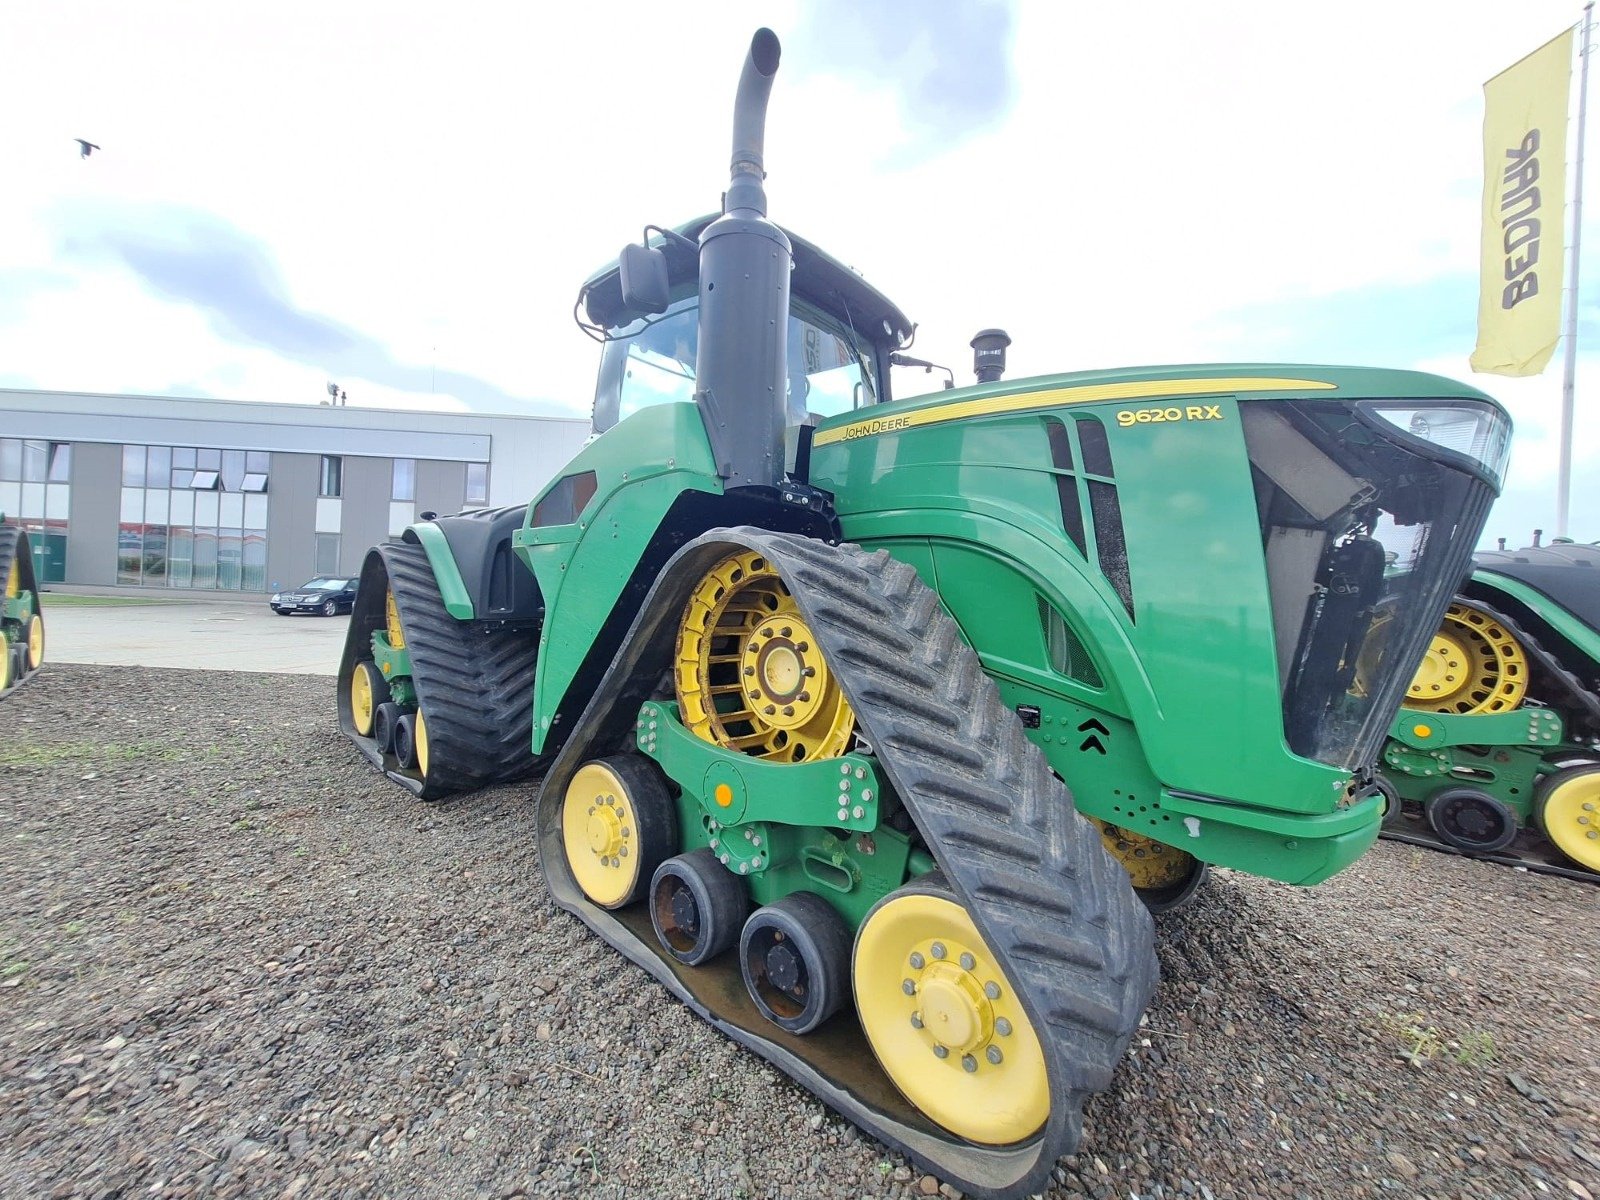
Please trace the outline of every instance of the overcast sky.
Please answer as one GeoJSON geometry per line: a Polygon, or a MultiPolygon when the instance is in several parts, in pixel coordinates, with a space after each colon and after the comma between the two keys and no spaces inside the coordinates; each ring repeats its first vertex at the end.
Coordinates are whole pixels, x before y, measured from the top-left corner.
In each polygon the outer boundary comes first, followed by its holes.
{"type": "MultiPolygon", "coordinates": [[[[0,28],[0,386],[315,402],[336,379],[354,404],[587,414],[597,351],[570,318],[579,283],[649,223],[672,224],[715,208],[726,177],[732,92],[751,31],[766,22],[784,39],[766,146],[772,215],[863,271],[920,323],[916,352],[971,378],[971,334],[994,324],[1012,333],[1011,376],[1122,365],[1220,361],[1336,362],[1422,368],[1464,380],[1503,400],[1518,421],[1511,478],[1488,531],[1522,545],[1534,526],[1552,527],[1561,357],[1534,381],[1472,375],[1483,81],[1581,18],[1580,4],[1550,0],[1289,4],[1276,0],[1131,5],[912,1],[695,4],[159,3],[11,0],[0,28]],[[76,137],[102,148],[80,159],[76,137]]],[[[1600,539],[1600,306],[1581,305],[1572,531],[1600,539]]],[[[1587,225],[1587,297],[1600,288],[1600,215],[1587,225]]],[[[899,372],[900,395],[929,386],[924,374],[899,372]]]]}

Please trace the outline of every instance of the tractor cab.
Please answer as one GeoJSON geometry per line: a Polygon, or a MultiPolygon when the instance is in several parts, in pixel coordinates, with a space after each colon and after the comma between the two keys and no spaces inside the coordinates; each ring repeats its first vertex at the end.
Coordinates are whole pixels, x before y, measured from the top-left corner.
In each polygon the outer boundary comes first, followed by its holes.
{"type": "MultiPolygon", "coordinates": [[[[792,245],[794,262],[787,335],[785,425],[791,429],[890,399],[889,356],[909,343],[914,327],[902,311],[857,273],[801,237],[785,229],[792,245]]],[[[621,264],[614,262],[584,283],[579,300],[590,333],[604,342],[593,407],[593,431],[599,434],[646,406],[694,400],[698,333],[698,237],[714,218],[707,214],[649,242],[666,260],[669,302],[664,313],[643,313],[625,303],[621,264]]]]}

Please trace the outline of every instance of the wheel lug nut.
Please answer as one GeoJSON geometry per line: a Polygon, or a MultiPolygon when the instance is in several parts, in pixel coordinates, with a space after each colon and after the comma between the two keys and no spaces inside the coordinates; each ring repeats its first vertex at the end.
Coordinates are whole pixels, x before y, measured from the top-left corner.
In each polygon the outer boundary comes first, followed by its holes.
{"type": "Polygon", "coordinates": [[[755,676],[755,668],[748,666],[744,668],[743,674],[746,676],[755,676]]]}
{"type": "Polygon", "coordinates": [[[1009,1036],[1012,1031],[1012,1026],[1008,1019],[1002,1017],[995,1020],[995,1027],[996,1033],[1002,1036],[1009,1036]]]}
{"type": "Polygon", "coordinates": [[[936,1057],[943,1059],[948,1057],[949,1051],[944,1045],[934,1044],[933,1051],[936,1057]]]}
{"type": "Polygon", "coordinates": [[[916,970],[921,970],[925,964],[925,960],[923,956],[920,952],[913,952],[909,958],[909,963],[912,968],[916,970]]]}
{"type": "Polygon", "coordinates": [[[914,1012],[911,1017],[911,1024],[913,1028],[922,1029],[924,1024],[920,1012],[914,1012]]]}
{"type": "Polygon", "coordinates": [[[989,1063],[995,1065],[999,1065],[1003,1059],[1002,1053],[998,1046],[990,1045],[986,1050],[985,1055],[989,1063]]]}
{"type": "Polygon", "coordinates": [[[917,990],[915,982],[910,979],[904,979],[902,985],[902,990],[907,996],[915,995],[917,990]]]}
{"type": "Polygon", "coordinates": [[[947,951],[943,943],[935,941],[930,948],[930,952],[933,958],[937,960],[941,960],[945,958],[947,951]]]}
{"type": "Polygon", "coordinates": [[[968,1073],[972,1073],[976,1071],[978,1065],[976,1060],[972,1055],[968,1054],[963,1056],[962,1061],[962,1066],[968,1073]]]}
{"type": "Polygon", "coordinates": [[[975,967],[975,959],[973,955],[969,953],[962,953],[959,959],[959,963],[962,969],[971,972],[975,967]]]}
{"type": "Polygon", "coordinates": [[[991,1001],[999,999],[1001,994],[1001,989],[997,983],[990,981],[984,985],[984,994],[991,1001]]]}
{"type": "Polygon", "coordinates": [[[807,666],[803,669],[802,673],[804,677],[811,678],[816,675],[816,671],[814,667],[807,666]]]}

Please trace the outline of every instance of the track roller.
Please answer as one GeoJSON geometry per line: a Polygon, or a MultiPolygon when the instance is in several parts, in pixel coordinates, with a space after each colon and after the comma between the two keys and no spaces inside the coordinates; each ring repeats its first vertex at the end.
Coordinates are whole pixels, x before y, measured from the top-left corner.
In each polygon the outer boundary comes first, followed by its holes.
{"type": "Polygon", "coordinates": [[[850,988],[850,931],[831,906],[814,893],[799,891],[759,909],[746,921],[739,940],[740,963],[746,988],[762,1015],[789,1033],[804,1034],[813,1031],[847,1002],[850,988]]]}
{"type": "Polygon", "coordinates": [[[1566,857],[1587,870],[1600,872],[1600,763],[1565,768],[1549,776],[1540,783],[1536,803],[1536,820],[1541,831],[1566,857]]]}
{"type": "Polygon", "coordinates": [[[1050,1098],[1044,1055],[1015,989],[943,878],[935,872],[898,889],[874,906],[859,929],[854,947],[855,995],[862,1026],[881,1065],[903,1094],[930,1117],[966,1139],[989,1145],[1008,1145],[1036,1133],[1049,1114],[1050,1098]]]}
{"type": "MultiPolygon", "coordinates": [[[[374,736],[376,711],[389,701],[390,687],[378,669],[371,661],[361,661],[354,666],[350,684],[350,698],[352,713],[352,723],[356,733],[366,737],[374,736]]],[[[379,740],[386,747],[392,743],[392,737],[379,740]]]]}
{"type": "Polygon", "coordinates": [[[588,898],[607,909],[621,908],[640,898],[658,868],[678,845],[677,815],[667,787],[654,764],[636,755],[623,755],[584,763],[567,787],[563,803],[563,844],[568,864],[588,898]]]}
{"type": "Polygon", "coordinates": [[[1515,839],[1518,829],[1517,815],[1505,804],[1487,793],[1469,787],[1452,787],[1437,792],[1426,801],[1425,811],[1429,824],[1439,837],[1457,849],[1470,853],[1492,854],[1505,849],[1515,839]]]}
{"type": "Polygon", "coordinates": [[[658,939],[673,957],[687,965],[698,966],[737,944],[751,905],[745,883],[728,871],[708,847],[690,853],[669,858],[656,869],[651,884],[651,918],[658,939]]]}

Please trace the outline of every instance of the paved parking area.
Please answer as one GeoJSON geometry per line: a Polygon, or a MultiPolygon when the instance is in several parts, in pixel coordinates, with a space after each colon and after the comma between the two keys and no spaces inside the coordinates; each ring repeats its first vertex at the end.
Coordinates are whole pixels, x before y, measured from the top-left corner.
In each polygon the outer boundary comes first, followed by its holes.
{"type": "Polygon", "coordinates": [[[263,597],[256,601],[160,600],[145,604],[77,605],[69,597],[54,605],[48,591],[42,598],[47,634],[46,661],[77,663],[335,675],[349,620],[345,614],[331,618],[275,615],[263,597]]]}

